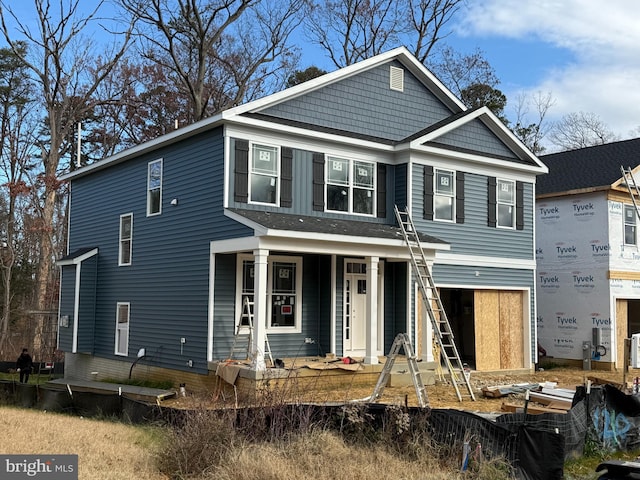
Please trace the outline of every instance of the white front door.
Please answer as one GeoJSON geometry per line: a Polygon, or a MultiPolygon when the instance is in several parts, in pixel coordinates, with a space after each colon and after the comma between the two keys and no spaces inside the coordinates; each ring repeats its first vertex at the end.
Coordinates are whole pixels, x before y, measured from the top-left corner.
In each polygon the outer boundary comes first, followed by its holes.
{"type": "Polygon", "coordinates": [[[367,284],[366,273],[366,263],[359,261],[353,261],[349,260],[345,264],[344,289],[344,355],[361,356],[365,355],[366,341],[367,284]]]}

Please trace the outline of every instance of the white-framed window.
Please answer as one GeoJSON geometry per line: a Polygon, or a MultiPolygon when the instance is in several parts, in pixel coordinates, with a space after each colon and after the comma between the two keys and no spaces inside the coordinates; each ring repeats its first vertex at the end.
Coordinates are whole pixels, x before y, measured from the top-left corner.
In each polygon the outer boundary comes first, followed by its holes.
{"type": "Polygon", "coordinates": [[[161,213],[162,199],[163,164],[162,158],[148,163],[147,201],[147,216],[157,215],[161,213]]]}
{"type": "Polygon", "coordinates": [[[634,206],[630,205],[624,205],[624,245],[637,245],[636,213],[634,206]]]}
{"type": "Polygon", "coordinates": [[[280,184],[280,176],[279,147],[260,144],[252,144],[250,162],[249,201],[252,203],[257,203],[273,205],[277,205],[279,196],[280,184]]]}
{"type": "Polygon", "coordinates": [[[336,157],[327,157],[326,167],[327,171],[326,198],[327,211],[367,215],[374,215],[375,210],[375,163],[336,157]]]}
{"type": "Polygon", "coordinates": [[[131,265],[132,261],[132,237],[133,213],[120,215],[119,242],[119,255],[118,266],[124,266],[131,265]]]}
{"type": "MultiPolygon", "coordinates": [[[[267,332],[272,333],[299,333],[301,329],[302,301],[302,257],[270,256],[268,260],[267,287],[267,332]]],[[[237,295],[236,302],[237,319],[240,327],[247,326],[249,319],[244,315],[245,311],[244,307],[246,298],[253,304],[255,294],[254,287],[254,261],[252,255],[238,255],[237,295]]]]}
{"type": "Polygon", "coordinates": [[[455,172],[450,170],[434,169],[434,201],[434,220],[454,221],[455,217],[455,172]]]}
{"type": "Polygon", "coordinates": [[[128,356],[129,325],[130,315],[130,304],[127,302],[118,302],[116,310],[116,321],[115,344],[115,354],[118,355],[128,356]]]}
{"type": "Polygon", "coordinates": [[[496,188],[497,227],[506,228],[515,228],[516,201],[515,188],[515,182],[513,181],[497,179],[496,188]]]}

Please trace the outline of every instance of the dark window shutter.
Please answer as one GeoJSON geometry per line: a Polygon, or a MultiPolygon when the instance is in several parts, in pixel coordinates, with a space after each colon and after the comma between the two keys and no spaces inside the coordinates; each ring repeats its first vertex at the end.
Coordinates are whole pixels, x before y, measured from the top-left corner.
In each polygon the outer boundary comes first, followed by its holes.
{"type": "Polygon", "coordinates": [[[433,220],[433,182],[434,172],[432,166],[424,166],[423,177],[424,182],[423,193],[423,218],[427,220],[433,220]]]}
{"type": "Polygon", "coordinates": [[[377,163],[377,184],[376,188],[377,202],[377,218],[386,218],[386,193],[387,171],[387,165],[382,163],[377,163]]]}
{"type": "Polygon", "coordinates": [[[497,182],[495,177],[488,177],[488,203],[487,207],[488,217],[488,227],[496,227],[497,223],[496,211],[497,201],[496,193],[497,195],[497,182]]]}
{"type": "Polygon", "coordinates": [[[291,148],[287,147],[281,147],[281,164],[280,205],[281,207],[290,208],[292,205],[292,168],[293,152],[291,148]]]}
{"type": "Polygon", "coordinates": [[[464,223],[465,217],[464,205],[465,195],[464,189],[465,187],[465,172],[456,172],[456,223],[464,223]]]}
{"type": "Polygon", "coordinates": [[[234,192],[234,197],[236,202],[248,203],[248,184],[249,142],[245,140],[235,140],[235,159],[234,192]]]}
{"type": "Polygon", "coordinates": [[[324,211],[324,168],[325,170],[324,154],[315,152],[313,154],[313,211],[324,211]]]}
{"type": "Polygon", "coordinates": [[[516,185],[516,230],[524,230],[524,183],[517,180],[516,185]]]}

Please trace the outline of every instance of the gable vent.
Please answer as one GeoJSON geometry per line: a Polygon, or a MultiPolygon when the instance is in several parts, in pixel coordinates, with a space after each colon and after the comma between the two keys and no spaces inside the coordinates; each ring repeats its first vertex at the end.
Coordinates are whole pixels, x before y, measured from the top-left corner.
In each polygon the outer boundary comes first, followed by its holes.
{"type": "Polygon", "coordinates": [[[390,66],[390,89],[403,92],[404,88],[404,70],[398,67],[390,66]]]}

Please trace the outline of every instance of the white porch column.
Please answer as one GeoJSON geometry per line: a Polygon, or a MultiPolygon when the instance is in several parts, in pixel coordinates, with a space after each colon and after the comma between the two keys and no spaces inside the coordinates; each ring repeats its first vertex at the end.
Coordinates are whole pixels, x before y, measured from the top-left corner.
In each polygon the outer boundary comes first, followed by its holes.
{"type": "MultiPolygon", "coordinates": [[[[427,311],[428,305],[423,305],[423,307],[420,315],[416,317],[416,321],[421,323],[421,327],[419,330],[421,333],[421,338],[419,339],[422,348],[419,351],[416,345],[415,350],[421,352],[420,357],[425,361],[434,361],[433,343],[435,334],[432,323],[427,311]]],[[[422,293],[418,284],[416,284],[416,294],[418,301],[422,301],[422,293]]],[[[427,289],[427,295],[431,306],[433,307],[433,296],[431,290],[427,289]]],[[[428,260],[427,264],[430,272],[433,272],[433,262],[428,260]]]]}
{"type": "Polygon", "coordinates": [[[367,272],[366,279],[367,291],[366,300],[367,304],[366,335],[366,342],[364,363],[373,365],[379,363],[377,353],[376,355],[378,330],[378,269],[379,257],[373,256],[367,258],[367,272]]]}
{"type": "Polygon", "coordinates": [[[268,257],[269,251],[265,249],[255,249],[254,252],[254,305],[253,328],[253,335],[251,348],[252,358],[252,368],[255,370],[266,370],[266,365],[264,355],[264,350],[266,338],[267,302],[267,291],[268,257]]]}

